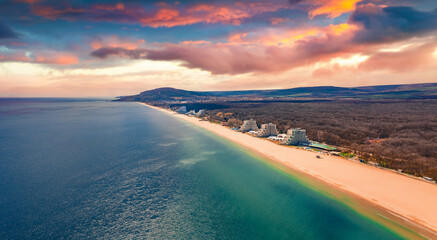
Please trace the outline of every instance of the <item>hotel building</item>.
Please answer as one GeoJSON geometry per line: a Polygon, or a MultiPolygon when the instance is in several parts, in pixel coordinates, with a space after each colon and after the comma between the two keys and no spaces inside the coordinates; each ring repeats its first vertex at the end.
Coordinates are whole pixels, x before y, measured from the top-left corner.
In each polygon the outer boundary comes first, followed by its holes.
{"type": "Polygon", "coordinates": [[[286,145],[305,145],[310,143],[306,135],[306,130],[304,129],[296,128],[292,128],[287,131],[287,134],[283,141],[282,140],[281,144],[286,145]]]}
{"type": "Polygon", "coordinates": [[[251,119],[249,120],[244,120],[244,121],[239,130],[239,131],[243,132],[254,131],[258,131],[258,128],[255,120],[251,119]]]}
{"type": "Polygon", "coordinates": [[[261,127],[257,133],[256,136],[261,137],[265,137],[274,136],[278,135],[278,132],[275,124],[271,123],[267,124],[262,124],[261,127]]]}

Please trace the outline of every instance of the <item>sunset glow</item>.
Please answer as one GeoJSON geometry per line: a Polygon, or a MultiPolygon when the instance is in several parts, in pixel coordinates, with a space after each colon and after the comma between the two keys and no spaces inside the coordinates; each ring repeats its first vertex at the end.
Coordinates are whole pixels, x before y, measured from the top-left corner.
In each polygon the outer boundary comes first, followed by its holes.
{"type": "Polygon", "coordinates": [[[226,90],[280,88],[323,85],[344,86],[376,85],[406,83],[436,82],[437,70],[436,51],[437,2],[408,0],[403,1],[381,0],[283,0],[263,1],[259,0],[221,1],[149,1],[142,3],[135,1],[63,1],[41,0],[6,0],[1,3],[0,38],[0,96],[115,96],[132,94],[149,89],[166,86],[195,90],[226,90]]]}

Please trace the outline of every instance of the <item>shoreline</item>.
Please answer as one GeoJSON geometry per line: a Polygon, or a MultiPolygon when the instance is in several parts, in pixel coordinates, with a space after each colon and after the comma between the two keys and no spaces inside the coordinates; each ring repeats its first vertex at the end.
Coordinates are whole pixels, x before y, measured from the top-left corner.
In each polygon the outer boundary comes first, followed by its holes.
{"type": "MultiPolygon", "coordinates": [[[[224,138],[266,159],[271,164],[284,170],[294,171],[316,182],[313,187],[319,184],[350,197],[357,202],[362,202],[378,210],[373,215],[379,215],[381,219],[386,219],[396,225],[400,224],[409,228],[419,234],[431,239],[437,239],[437,209],[435,205],[437,198],[437,189],[434,184],[398,174],[394,172],[354,162],[340,157],[329,155],[322,155],[322,159],[316,158],[317,153],[279,145],[264,139],[253,137],[239,132],[233,131],[223,126],[176,113],[168,110],[142,103],[139,104],[153,108],[182,119],[224,138]]],[[[358,211],[365,214],[369,207],[358,211]]],[[[350,209],[355,207],[349,204],[350,209]]],[[[330,195],[336,195],[332,191],[330,195]]],[[[403,226],[397,226],[398,230],[403,226]]]]}

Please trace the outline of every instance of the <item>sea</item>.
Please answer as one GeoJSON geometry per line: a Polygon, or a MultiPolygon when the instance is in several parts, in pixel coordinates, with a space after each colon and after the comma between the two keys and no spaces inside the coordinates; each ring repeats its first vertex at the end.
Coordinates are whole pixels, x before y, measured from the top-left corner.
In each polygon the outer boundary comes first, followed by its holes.
{"type": "Polygon", "coordinates": [[[289,172],[284,172],[250,151],[196,126],[161,111],[131,102],[116,102],[98,99],[0,99],[0,239],[251,239],[403,239],[402,235],[338,200],[309,187],[305,181],[289,172]]]}

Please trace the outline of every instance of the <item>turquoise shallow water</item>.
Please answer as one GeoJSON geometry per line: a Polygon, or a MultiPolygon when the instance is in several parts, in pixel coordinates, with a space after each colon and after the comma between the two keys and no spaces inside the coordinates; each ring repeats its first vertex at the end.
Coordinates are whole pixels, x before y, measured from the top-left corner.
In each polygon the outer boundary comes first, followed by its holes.
{"type": "Polygon", "coordinates": [[[87,100],[37,100],[12,100],[2,99],[0,106],[0,239],[182,239],[399,239],[393,233],[376,223],[359,215],[340,203],[306,187],[295,178],[282,174],[242,149],[210,133],[158,111],[133,103],[123,103],[87,100]]]}

